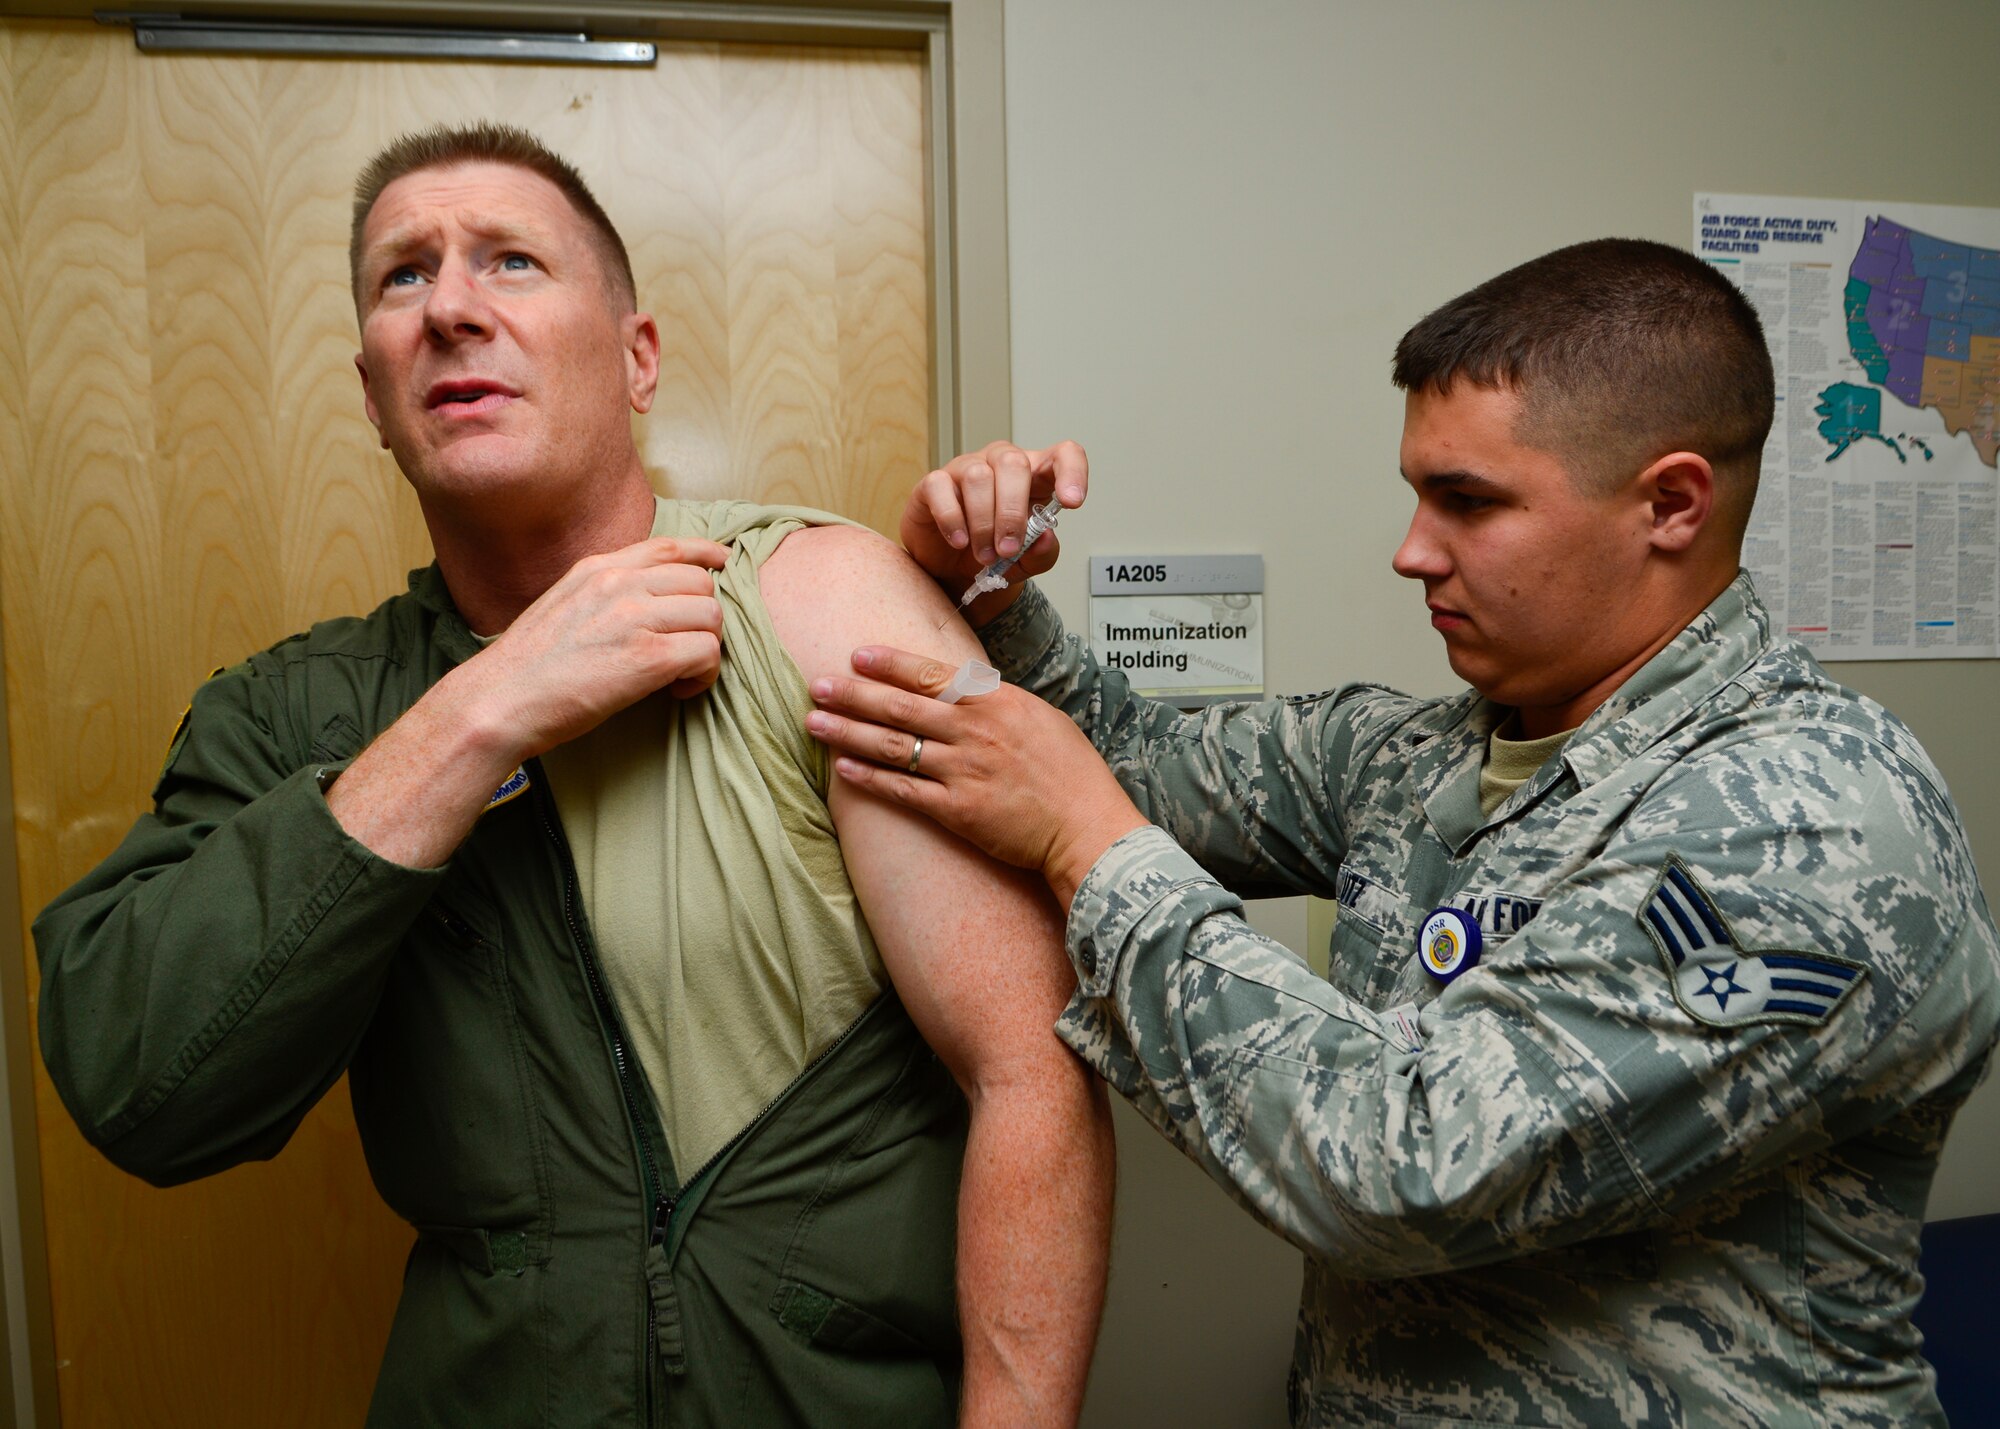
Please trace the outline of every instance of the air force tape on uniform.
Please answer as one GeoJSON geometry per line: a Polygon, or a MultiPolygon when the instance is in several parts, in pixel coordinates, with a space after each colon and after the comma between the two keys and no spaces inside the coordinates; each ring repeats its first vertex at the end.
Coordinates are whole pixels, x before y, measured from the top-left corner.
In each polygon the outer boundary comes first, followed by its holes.
{"type": "Polygon", "coordinates": [[[1695,1019],[1714,1026],[1731,1027],[1757,1022],[1821,1023],[1866,974],[1864,965],[1822,953],[1791,949],[1744,949],[1695,874],[1680,858],[1670,856],[1637,916],[1662,953],[1678,1004],[1695,1019]]]}

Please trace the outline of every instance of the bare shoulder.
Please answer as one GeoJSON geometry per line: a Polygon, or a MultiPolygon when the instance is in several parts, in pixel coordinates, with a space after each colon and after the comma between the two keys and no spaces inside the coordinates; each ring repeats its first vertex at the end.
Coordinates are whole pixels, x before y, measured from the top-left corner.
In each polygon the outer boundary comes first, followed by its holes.
{"type": "Polygon", "coordinates": [[[939,617],[944,613],[944,593],[895,541],[863,526],[808,526],[785,537],[757,574],[766,600],[818,600],[836,592],[843,594],[839,604],[855,604],[868,598],[901,604],[935,597],[939,617]]]}
{"type": "Polygon", "coordinates": [[[852,674],[849,658],[856,645],[879,643],[958,662],[979,652],[978,644],[939,587],[898,545],[871,530],[844,525],[805,528],[787,537],[767,559],[759,571],[760,590],[780,640],[807,677],[852,674]]]}

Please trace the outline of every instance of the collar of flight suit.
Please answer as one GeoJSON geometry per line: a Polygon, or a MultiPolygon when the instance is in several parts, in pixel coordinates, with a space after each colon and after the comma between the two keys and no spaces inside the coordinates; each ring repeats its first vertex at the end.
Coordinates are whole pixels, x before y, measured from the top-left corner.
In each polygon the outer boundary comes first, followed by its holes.
{"type": "Polygon", "coordinates": [[[439,617],[435,635],[438,646],[453,664],[463,663],[478,652],[481,646],[458,610],[438,565],[434,563],[409,573],[409,590],[419,605],[439,617]]]}

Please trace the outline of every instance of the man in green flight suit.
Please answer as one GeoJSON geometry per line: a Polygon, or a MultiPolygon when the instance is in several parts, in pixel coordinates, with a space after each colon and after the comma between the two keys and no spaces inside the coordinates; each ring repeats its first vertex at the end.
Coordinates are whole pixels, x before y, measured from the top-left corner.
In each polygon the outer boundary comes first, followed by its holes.
{"type": "MultiPolygon", "coordinates": [[[[1018,686],[968,708],[932,703],[938,663],[878,645],[855,651],[852,677],[817,681],[811,729],[841,751],[838,775],[925,813],[1047,880],[1068,912],[1067,947],[1081,986],[1059,1026],[1069,1043],[1253,1214],[1307,1254],[1291,1394],[1295,1425],[1909,1425],[1942,1420],[1911,1316],[1923,1209],[1947,1128],[1987,1064],[2000,1020],[2000,947],[1955,808],[1910,731],[1774,631],[1738,561],[1774,403],[1772,369],[1755,312],[1715,270],[1663,244],[1606,239],[1561,250],[1504,273],[1423,318],[1400,342],[1393,376],[1407,398],[1400,466],[1417,508],[1393,567],[1420,584],[1463,694],[1419,700],[1370,684],[1186,715],[1139,698],[1070,637],[1032,585],[986,596],[974,614],[987,652],[1018,686]],[[1284,892],[1339,900],[1326,980],[1246,925],[1238,898],[1284,892]]],[[[904,542],[951,592],[990,549],[1013,549],[1028,501],[1052,488],[1075,506],[1088,478],[1079,450],[994,447],[927,477],[905,513],[904,542]]]]}
{"type": "Polygon", "coordinates": [[[38,918],[42,1045],[55,1083],[87,1137],[123,1168],[167,1185],[272,1154],[344,1070],[377,1188],[418,1231],[369,1420],[394,1427],[1073,1424],[1104,1292],[1111,1150],[1102,1090],[1048,1029],[1073,988],[1047,891],[885,800],[831,782],[824,750],[803,735],[807,682],[867,635],[894,633],[953,661],[978,649],[935,586],[887,540],[813,512],[655,498],[630,431],[658,383],[660,342],[615,229],[574,170],[520,130],[485,125],[406,136],[376,158],[357,185],[351,255],[366,411],[418,495],[438,559],[370,616],[326,622],[215,676],[197,692],[146,814],[109,858],[38,918]],[[1040,970],[997,985],[976,962],[983,949],[1041,944],[1040,970]]]}

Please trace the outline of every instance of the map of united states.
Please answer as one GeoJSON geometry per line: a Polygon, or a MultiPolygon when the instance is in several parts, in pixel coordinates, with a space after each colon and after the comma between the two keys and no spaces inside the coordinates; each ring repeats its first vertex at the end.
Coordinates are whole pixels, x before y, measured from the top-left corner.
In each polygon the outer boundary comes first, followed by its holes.
{"type": "MultiPolygon", "coordinates": [[[[1951,436],[1966,435],[1985,466],[2000,466],[2000,250],[1979,248],[1924,234],[1880,216],[1869,218],[1850,268],[1844,297],[1849,349],[1871,381],[1909,407],[1935,409],[1951,436]]],[[[1816,410],[1821,434],[1835,447],[1829,462],[1863,439],[1881,442],[1903,455],[1901,443],[1881,430],[1879,396],[1867,388],[1840,382],[1824,390],[1816,410]]],[[[1920,439],[1903,439],[1930,456],[1920,439]]]]}

